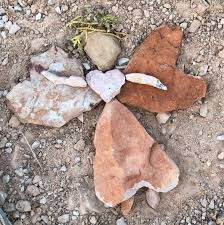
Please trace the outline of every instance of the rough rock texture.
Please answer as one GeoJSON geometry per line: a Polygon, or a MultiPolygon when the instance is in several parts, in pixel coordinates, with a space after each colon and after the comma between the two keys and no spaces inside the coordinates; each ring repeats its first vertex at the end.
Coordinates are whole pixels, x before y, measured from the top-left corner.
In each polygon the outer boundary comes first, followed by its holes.
{"type": "Polygon", "coordinates": [[[140,107],[153,112],[166,112],[191,106],[195,101],[205,96],[206,92],[206,85],[204,81],[198,77],[188,75],[176,68],[176,63],[180,47],[183,34],[179,28],[171,26],[163,26],[150,33],[149,35],[136,51],[129,63],[125,71],[126,74],[131,73],[142,73],[149,74],[159,79],[162,83],[166,85],[168,89],[167,91],[160,90],[149,86],[128,82],[122,87],[121,92],[118,96],[118,98],[121,102],[140,107]]]}
{"type": "Polygon", "coordinates": [[[128,215],[128,214],[130,211],[134,203],[134,196],[129,199],[121,203],[121,212],[124,216],[128,215]]]}
{"type": "Polygon", "coordinates": [[[113,68],[116,60],[121,51],[121,48],[118,40],[114,37],[104,34],[100,32],[94,32],[90,34],[88,34],[88,38],[85,46],[84,49],[86,53],[91,59],[94,64],[97,65],[98,69],[104,71],[109,70],[113,68]]]}
{"type": "Polygon", "coordinates": [[[90,72],[86,75],[86,79],[89,86],[106,102],[110,102],[114,97],[120,93],[120,90],[122,86],[125,82],[125,78],[124,74],[117,69],[113,69],[115,70],[108,71],[105,73],[102,72],[98,70],[95,70],[90,72]]]}
{"type": "Polygon", "coordinates": [[[69,58],[67,53],[65,51],[58,47],[53,46],[47,51],[43,53],[36,55],[34,55],[31,59],[31,63],[34,65],[42,65],[40,66],[44,68],[43,69],[55,74],[59,75],[68,76],[74,75],[75,76],[79,76],[83,77],[83,70],[82,65],[78,59],[74,58],[69,58]]]}
{"type": "Polygon", "coordinates": [[[52,48],[48,52],[42,53],[42,57],[36,56],[31,59],[32,63],[33,63],[30,70],[31,81],[26,80],[14,86],[7,96],[9,108],[14,112],[21,122],[26,123],[30,123],[54,127],[61,127],[71,119],[80,115],[84,112],[91,110],[91,107],[101,101],[100,97],[93,92],[89,87],[85,88],[77,88],[64,85],[55,85],[41,74],[43,68],[52,72],[57,72],[57,75],[61,74],[66,75],[71,74],[79,76],[82,76],[82,71],[80,66],[73,59],[74,63],[67,58],[67,54],[62,50],[52,48]]]}
{"type": "Polygon", "coordinates": [[[153,208],[154,209],[156,209],[159,205],[160,201],[160,197],[159,193],[154,191],[155,190],[148,189],[146,192],[146,200],[149,206],[153,208]]]}
{"type": "Polygon", "coordinates": [[[175,164],[158,145],[139,123],[130,111],[115,99],[106,105],[98,121],[95,134],[94,143],[96,150],[96,154],[94,162],[94,177],[95,191],[98,198],[108,206],[112,207],[130,198],[142,187],[147,187],[157,191],[158,192],[167,192],[174,188],[178,182],[179,172],[178,168],[175,164]]]}

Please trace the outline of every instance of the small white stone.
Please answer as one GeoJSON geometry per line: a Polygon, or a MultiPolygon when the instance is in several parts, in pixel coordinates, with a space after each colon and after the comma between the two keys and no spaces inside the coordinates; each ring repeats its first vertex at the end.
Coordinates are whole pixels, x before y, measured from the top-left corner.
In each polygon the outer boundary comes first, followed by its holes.
{"type": "Polygon", "coordinates": [[[8,20],[8,16],[7,15],[3,15],[5,16],[2,16],[2,20],[4,21],[5,24],[8,20]]]}
{"type": "Polygon", "coordinates": [[[220,24],[223,25],[224,25],[224,19],[223,17],[220,21],[220,24]]]}
{"type": "Polygon", "coordinates": [[[58,222],[64,224],[64,223],[68,223],[70,218],[69,214],[65,214],[58,217],[58,222]]]}
{"type": "Polygon", "coordinates": [[[10,27],[9,32],[9,34],[13,34],[11,35],[15,34],[21,29],[20,26],[19,26],[15,23],[10,27]]]}
{"type": "Polygon", "coordinates": [[[7,38],[6,33],[7,32],[3,31],[1,33],[2,38],[5,39],[7,38]]]}
{"type": "Polygon", "coordinates": [[[180,27],[184,29],[186,29],[188,25],[187,22],[184,22],[180,24],[180,27]]]}
{"type": "Polygon", "coordinates": [[[36,16],[36,21],[40,20],[42,16],[41,12],[40,14],[39,12],[36,16]]]}
{"type": "Polygon", "coordinates": [[[58,5],[55,9],[55,11],[59,14],[61,14],[61,9],[58,5]]]}
{"type": "Polygon", "coordinates": [[[91,68],[89,64],[87,63],[82,63],[84,67],[86,70],[90,70],[91,68]]]}
{"type": "Polygon", "coordinates": [[[10,181],[10,176],[8,175],[4,175],[2,178],[3,183],[6,184],[10,181]]]}
{"type": "Polygon", "coordinates": [[[220,152],[222,153],[219,153],[217,157],[218,157],[219,160],[223,160],[224,158],[224,152],[220,152]]]}
{"type": "Polygon", "coordinates": [[[7,148],[5,149],[6,153],[11,154],[13,150],[12,148],[7,148]]]}
{"type": "Polygon", "coordinates": [[[67,171],[67,169],[65,165],[63,165],[60,169],[60,171],[65,172],[67,171]]]}
{"type": "Polygon", "coordinates": [[[208,107],[206,103],[202,105],[201,104],[200,111],[200,116],[205,117],[207,116],[208,111],[208,107]]]}
{"type": "Polygon", "coordinates": [[[15,170],[15,173],[20,177],[22,177],[24,175],[23,170],[22,168],[19,168],[15,170]]]}
{"type": "Polygon", "coordinates": [[[156,116],[156,118],[159,124],[165,124],[167,122],[171,115],[170,113],[158,113],[156,116]]]}
{"type": "Polygon", "coordinates": [[[206,75],[208,70],[208,65],[202,65],[199,70],[199,75],[202,76],[206,75]]]}
{"type": "Polygon", "coordinates": [[[224,134],[222,135],[217,136],[217,140],[220,141],[224,141],[224,134]]]}
{"type": "Polygon", "coordinates": [[[193,21],[190,26],[188,30],[190,33],[195,33],[200,27],[201,26],[201,22],[198,20],[193,20],[193,21]]]}
{"type": "Polygon", "coordinates": [[[41,144],[40,141],[37,140],[33,142],[32,146],[31,146],[33,150],[39,148],[40,144],[41,144]]]}
{"type": "Polygon", "coordinates": [[[61,7],[61,11],[64,12],[68,11],[68,6],[66,5],[62,5],[61,7]]]}
{"type": "Polygon", "coordinates": [[[12,26],[12,22],[10,21],[9,21],[5,23],[5,29],[10,30],[11,26],[12,26]]]}
{"type": "Polygon", "coordinates": [[[153,208],[154,209],[156,209],[159,205],[160,201],[160,197],[159,193],[153,190],[149,189],[146,191],[146,200],[149,206],[153,208]]]}
{"type": "Polygon", "coordinates": [[[90,219],[90,223],[92,224],[96,224],[97,222],[97,220],[95,216],[91,216],[90,219]]]}
{"type": "Polygon", "coordinates": [[[224,49],[222,49],[218,54],[218,55],[220,58],[224,58],[224,49]]]}
{"type": "Polygon", "coordinates": [[[80,215],[79,211],[75,211],[77,210],[73,211],[73,215],[75,216],[79,216],[80,215]]]}
{"type": "Polygon", "coordinates": [[[127,225],[127,223],[125,221],[124,217],[122,217],[116,221],[116,225],[127,225]]]}
{"type": "Polygon", "coordinates": [[[31,205],[29,201],[23,200],[19,200],[16,205],[16,209],[20,212],[27,212],[31,211],[31,205]]]}
{"type": "Polygon", "coordinates": [[[42,197],[39,202],[41,203],[39,204],[46,204],[47,200],[46,197],[42,197]]]}
{"type": "Polygon", "coordinates": [[[32,183],[34,184],[38,183],[42,180],[40,176],[38,175],[36,175],[33,179],[32,183]]]}

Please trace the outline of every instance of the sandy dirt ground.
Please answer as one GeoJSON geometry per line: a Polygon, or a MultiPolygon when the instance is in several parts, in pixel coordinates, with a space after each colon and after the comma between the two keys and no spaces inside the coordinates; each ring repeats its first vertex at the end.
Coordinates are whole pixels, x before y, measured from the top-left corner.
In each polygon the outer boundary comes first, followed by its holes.
{"type": "MultiPolygon", "coordinates": [[[[222,0],[175,0],[171,1],[167,0],[141,0],[137,1],[129,0],[113,1],[107,0],[97,1],[65,0],[59,1],[23,0],[29,4],[15,9],[18,1],[10,0],[0,0],[0,7],[4,8],[10,21],[17,23],[22,28],[15,34],[11,35],[6,32],[6,37],[1,33],[5,30],[0,28],[0,162],[0,191],[7,193],[6,203],[3,207],[11,221],[17,224],[59,224],[58,217],[65,214],[69,214],[69,220],[64,224],[116,224],[116,220],[122,216],[118,208],[112,209],[106,209],[94,198],[93,171],[92,163],[95,152],[93,144],[93,138],[96,124],[104,105],[103,102],[90,112],[85,113],[83,122],[75,118],[63,127],[58,129],[26,124],[21,124],[16,128],[11,128],[8,123],[12,115],[6,106],[5,95],[17,83],[29,77],[28,68],[31,55],[44,50],[53,45],[59,46],[69,53],[73,57],[78,57],[77,51],[72,48],[67,39],[72,32],[65,26],[68,21],[80,13],[83,6],[88,5],[101,5],[120,18],[120,29],[129,34],[122,42],[123,50],[121,56],[130,57],[135,49],[144,39],[150,31],[163,24],[173,24],[183,27],[184,35],[178,67],[191,74],[201,76],[208,83],[208,91],[205,98],[195,104],[190,108],[173,112],[171,117],[165,125],[159,125],[156,119],[156,114],[132,107],[129,108],[151,136],[160,143],[165,145],[167,153],[176,163],[180,169],[180,183],[173,191],[161,195],[161,201],[159,207],[156,211],[151,209],[146,203],[144,190],[138,192],[133,208],[125,219],[128,225],[140,225],[153,224],[157,225],[188,224],[224,224],[218,220],[222,215],[223,206],[224,166],[224,161],[217,158],[218,154],[224,151],[224,142],[217,140],[217,136],[224,133],[224,54],[220,53],[224,46],[224,4],[222,0]],[[39,144],[35,151],[44,169],[40,169],[33,157],[21,133],[24,133],[31,145],[36,140],[39,144]],[[33,211],[25,213],[18,212],[15,208],[16,203],[21,199],[29,201],[33,211]],[[33,197],[26,193],[26,187],[33,182],[34,177],[38,180],[36,184],[41,191],[40,195],[33,197]],[[190,33],[188,29],[196,18],[201,24],[197,31],[190,33]],[[208,111],[206,117],[201,117],[199,113],[200,108],[203,103],[207,103],[208,111]],[[55,11],[56,6],[65,6],[69,8],[60,14],[55,11]],[[37,21],[36,16],[38,12],[42,13],[41,19],[37,21]],[[82,209],[87,209],[85,215],[82,209]]],[[[86,58],[81,58],[82,62],[88,62],[86,58]]]]}

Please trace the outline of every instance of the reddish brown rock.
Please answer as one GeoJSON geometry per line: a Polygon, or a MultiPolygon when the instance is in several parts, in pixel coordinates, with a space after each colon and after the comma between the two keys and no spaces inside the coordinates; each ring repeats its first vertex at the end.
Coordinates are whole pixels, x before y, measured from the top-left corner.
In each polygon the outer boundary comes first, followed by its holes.
{"type": "Polygon", "coordinates": [[[167,156],[165,152],[161,150],[159,146],[140,124],[134,116],[126,107],[116,100],[112,101],[106,105],[98,121],[95,134],[94,143],[96,150],[96,154],[94,162],[94,179],[96,195],[101,201],[105,203],[105,206],[112,207],[122,202],[131,198],[140,188],[145,187],[155,190],[158,192],[167,192],[174,188],[178,183],[179,171],[174,162],[167,156]]]}
{"type": "Polygon", "coordinates": [[[124,216],[128,215],[128,214],[130,211],[134,203],[134,196],[129,199],[121,203],[121,212],[124,216]]]}
{"type": "Polygon", "coordinates": [[[178,109],[182,109],[190,106],[197,100],[205,96],[206,92],[206,85],[204,81],[198,77],[195,77],[184,73],[176,68],[176,63],[180,48],[183,35],[183,32],[178,27],[170,26],[163,26],[150,33],[149,35],[136,51],[129,63],[124,73],[143,73],[154,76],[167,86],[168,90],[166,91],[157,89],[148,85],[144,85],[128,82],[124,85],[118,98],[121,102],[140,107],[153,112],[166,112],[178,109]]]}

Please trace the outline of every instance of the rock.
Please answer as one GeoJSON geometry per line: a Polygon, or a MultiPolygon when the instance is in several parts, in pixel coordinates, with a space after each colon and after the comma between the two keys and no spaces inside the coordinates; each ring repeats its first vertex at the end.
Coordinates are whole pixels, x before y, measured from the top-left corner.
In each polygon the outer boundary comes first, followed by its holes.
{"type": "Polygon", "coordinates": [[[104,207],[103,203],[98,200],[94,192],[94,190],[92,190],[86,182],[82,182],[84,183],[81,183],[80,187],[78,187],[78,192],[80,207],[79,211],[81,216],[82,215],[83,215],[94,212],[99,213],[103,212],[105,208],[104,207]]]}
{"type": "Polygon", "coordinates": [[[26,193],[30,195],[35,197],[39,195],[40,193],[40,192],[39,188],[34,185],[29,185],[26,190],[26,193]]]}
{"type": "Polygon", "coordinates": [[[121,212],[124,216],[128,215],[128,214],[130,211],[134,203],[134,196],[129,199],[121,203],[121,212]]]}
{"type": "Polygon", "coordinates": [[[0,7],[0,16],[4,15],[6,13],[4,8],[0,7]]]}
{"type": "Polygon", "coordinates": [[[118,59],[118,66],[122,66],[127,64],[129,61],[129,59],[127,58],[122,58],[118,59]]]}
{"type": "Polygon", "coordinates": [[[134,9],[133,12],[133,16],[136,18],[142,18],[143,14],[142,10],[140,9],[134,9]]]}
{"type": "Polygon", "coordinates": [[[94,143],[96,150],[96,154],[94,162],[94,177],[95,191],[98,198],[104,203],[106,207],[113,207],[135,195],[138,190],[143,187],[147,187],[158,192],[167,192],[173,189],[178,184],[179,176],[179,169],[175,164],[145,130],[129,110],[115,99],[109,103],[107,103],[98,121],[95,132],[94,143]]]}
{"type": "Polygon", "coordinates": [[[116,225],[127,225],[127,223],[125,221],[124,217],[119,218],[116,222],[116,225]]]}
{"type": "Polygon", "coordinates": [[[188,75],[176,68],[176,64],[177,58],[181,44],[183,33],[178,27],[172,26],[163,26],[150,33],[144,42],[140,45],[131,59],[125,71],[125,74],[132,73],[139,73],[150,74],[159,79],[162,83],[166,85],[168,89],[167,91],[160,90],[150,86],[126,82],[122,88],[118,98],[121,102],[140,107],[153,112],[168,112],[173,110],[186,108],[192,105],[196,101],[205,96],[206,92],[206,84],[201,78],[188,75]]]}
{"type": "Polygon", "coordinates": [[[160,201],[160,197],[159,193],[154,191],[155,190],[148,189],[146,192],[146,200],[149,206],[153,208],[154,209],[156,209],[159,205],[160,201]]]}
{"type": "Polygon", "coordinates": [[[13,34],[11,35],[15,34],[21,29],[20,26],[19,26],[15,23],[11,25],[9,30],[9,34],[13,34]]]}
{"type": "Polygon", "coordinates": [[[199,70],[199,75],[201,76],[205,76],[207,74],[208,68],[210,66],[206,65],[202,65],[199,70]]]}
{"type": "Polygon", "coordinates": [[[43,205],[47,203],[47,201],[46,197],[42,197],[39,202],[41,203],[39,204],[43,204],[43,205]]]}
{"type": "Polygon", "coordinates": [[[34,53],[39,52],[44,50],[46,42],[46,39],[42,37],[41,38],[37,38],[32,40],[30,45],[30,49],[32,53],[34,53]]]}
{"type": "Polygon", "coordinates": [[[0,192],[0,206],[3,206],[7,197],[7,194],[5,192],[1,191],[0,192]]]}
{"type": "Polygon", "coordinates": [[[194,33],[200,28],[201,24],[202,23],[198,20],[193,20],[189,28],[188,27],[188,31],[191,33],[194,33]]]}
{"type": "Polygon", "coordinates": [[[13,115],[9,121],[9,126],[10,126],[14,128],[18,128],[20,126],[20,122],[17,117],[13,115]]]}
{"type": "Polygon", "coordinates": [[[40,20],[42,16],[41,12],[40,14],[39,12],[36,16],[36,21],[40,20]]]}
{"type": "Polygon", "coordinates": [[[41,178],[39,175],[36,175],[33,179],[32,183],[35,184],[39,183],[42,179],[41,178]]]}
{"type": "Polygon", "coordinates": [[[120,90],[122,86],[125,82],[125,78],[123,74],[117,69],[113,69],[115,70],[108,71],[105,73],[102,72],[98,70],[95,70],[90,72],[86,75],[86,79],[89,86],[106,102],[110,102],[114,97],[120,93],[120,90]]]}
{"type": "Polygon", "coordinates": [[[61,14],[62,12],[61,13],[61,9],[58,5],[55,9],[56,13],[61,14]]]}
{"type": "Polygon", "coordinates": [[[2,16],[2,19],[5,24],[8,20],[8,17],[9,16],[6,15],[2,16]]]}
{"type": "Polygon", "coordinates": [[[224,58],[224,49],[222,49],[218,54],[218,55],[220,58],[224,58]]]}
{"type": "Polygon", "coordinates": [[[219,225],[224,225],[224,212],[222,212],[217,215],[216,224],[219,225]]]}
{"type": "Polygon", "coordinates": [[[31,205],[29,201],[25,200],[19,200],[16,205],[16,209],[20,212],[27,212],[31,211],[31,205]]]}
{"type": "Polygon", "coordinates": [[[218,135],[216,139],[219,141],[224,141],[224,134],[222,135],[218,135]]]}
{"type": "Polygon", "coordinates": [[[21,122],[26,123],[30,123],[54,127],[60,127],[62,126],[72,119],[82,114],[83,112],[91,110],[91,107],[97,104],[101,101],[100,97],[93,92],[89,87],[83,88],[76,88],[65,85],[55,85],[44,77],[40,72],[44,69],[55,74],[64,76],[74,74],[74,75],[83,77],[82,65],[75,59],[68,58],[68,54],[58,47],[53,47],[45,53],[33,57],[31,58],[32,65],[30,71],[31,81],[26,80],[13,87],[6,97],[8,101],[8,105],[12,112],[14,112],[21,122]]]}
{"type": "Polygon", "coordinates": [[[41,143],[39,142],[41,141],[35,140],[32,144],[31,146],[33,150],[34,150],[40,147],[41,143]]]}
{"type": "Polygon", "coordinates": [[[65,214],[58,217],[58,222],[64,224],[64,223],[68,223],[70,219],[70,215],[69,214],[65,214]]]}
{"type": "Polygon", "coordinates": [[[150,75],[148,75],[140,73],[130,73],[125,76],[127,80],[134,83],[147,85],[163,90],[167,90],[167,87],[163,84],[156,78],[150,75]]]}
{"type": "Polygon", "coordinates": [[[13,25],[11,21],[9,21],[5,23],[5,29],[10,30],[12,26],[13,25]]]}
{"type": "Polygon", "coordinates": [[[4,211],[7,212],[12,212],[16,210],[15,204],[13,203],[8,203],[6,202],[3,206],[4,211]]]}
{"type": "Polygon", "coordinates": [[[60,171],[65,172],[67,171],[67,168],[64,164],[60,169],[60,171]]]}
{"type": "Polygon", "coordinates": [[[97,220],[95,216],[91,216],[90,219],[90,223],[93,224],[97,224],[97,220]]]}
{"type": "Polygon", "coordinates": [[[118,40],[114,37],[104,34],[100,32],[92,32],[94,33],[88,34],[88,38],[85,46],[84,49],[86,53],[91,59],[94,64],[97,65],[98,69],[104,71],[109,70],[113,68],[116,60],[121,51],[121,48],[118,40]]]}
{"type": "Polygon", "coordinates": [[[77,142],[74,146],[74,149],[79,151],[83,151],[85,147],[85,141],[82,139],[81,139],[78,141],[77,142]]]}
{"type": "Polygon", "coordinates": [[[224,152],[220,152],[222,153],[219,153],[217,157],[219,160],[223,160],[224,158],[224,152]]]}
{"type": "Polygon", "coordinates": [[[7,173],[7,175],[4,175],[2,178],[3,184],[5,184],[9,183],[10,179],[10,177],[7,173]]]}
{"type": "Polygon", "coordinates": [[[54,83],[56,85],[65,85],[73,87],[85,87],[88,85],[83,77],[73,76],[68,77],[58,76],[53,73],[46,71],[42,71],[41,74],[50,81],[54,83]]]}
{"type": "Polygon", "coordinates": [[[207,104],[203,104],[202,106],[201,104],[200,111],[200,116],[202,117],[206,117],[208,112],[208,108],[207,104]]]}
{"type": "MultiPolygon", "coordinates": [[[[12,225],[8,218],[1,208],[0,209],[0,224],[3,225],[12,225]]],[[[13,224],[15,225],[15,223],[13,224]]]]}
{"type": "Polygon", "coordinates": [[[188,25],[188,23],[186,22],[184,22],[180,24],[180,27],[184,29],[186,29],[188,25]]]}
{"type": "Polygon", "coordinates": [[[165,124],[167,122],[171,115],[170,113],[158,113],[156,116],[156,118],[159,124],[165,124]]]}
{"type": "Polygon", "coordinates": [[[86,70],[90,70],[91,68],[89,64],[90,63],[82,63],[82,64],[86,70]]]}

